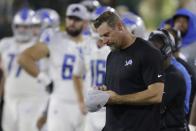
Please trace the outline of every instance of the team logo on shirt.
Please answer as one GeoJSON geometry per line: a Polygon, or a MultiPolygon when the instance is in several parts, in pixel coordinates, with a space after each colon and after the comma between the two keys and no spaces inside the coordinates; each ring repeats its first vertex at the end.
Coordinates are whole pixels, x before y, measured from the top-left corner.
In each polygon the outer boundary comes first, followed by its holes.
{"type": "Polygon", "coordinates": [[[159,78],[162,77],[161,73],[160,75],[159,73],[157,77],[159,78]]]}
{"type": "Polygon", "coordinates": [[[131,64],[133,63],[132,59],[127,60],[125,62],[125,66],[133,65],[131,64]]]}
{"type": "Polygon", "coordinates": [[[81,9],[77,7],[73,9],[72,8],[72,12],[79,12],[80,10],[81,9]]]}

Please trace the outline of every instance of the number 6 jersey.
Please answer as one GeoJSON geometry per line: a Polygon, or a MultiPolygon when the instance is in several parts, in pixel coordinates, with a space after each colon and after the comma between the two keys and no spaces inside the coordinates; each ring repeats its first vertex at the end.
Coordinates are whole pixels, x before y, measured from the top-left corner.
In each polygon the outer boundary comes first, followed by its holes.
{"type": "Polygon", "coordinates": [[[82,46],[83,46],[85,42],[89,42],[88,41],[84,39],[82,42],[78,43],[74,42],[70,36],[65,32],[58,32],[51,36],[49,43],[44,42],[46,43],[49,49],[49,65],[50,75],[52,78],[54,82],[54,90],[52,96],[54,98],[58,98],[62,99],[66,101],[76,102],[76,95],[73,83],[72,77],[73,73],[74,63],[75,63],[77,58],[76,56],[80,56],[82,54],[81,47],[82,46]]]}

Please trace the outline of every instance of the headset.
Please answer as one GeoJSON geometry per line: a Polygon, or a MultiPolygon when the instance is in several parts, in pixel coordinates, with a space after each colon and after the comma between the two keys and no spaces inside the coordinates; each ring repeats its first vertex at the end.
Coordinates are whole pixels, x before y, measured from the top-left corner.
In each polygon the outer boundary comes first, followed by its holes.
{"type": "Polygon", "coordinates": [[[149,36],[149,41],[154,42],[152,41],[162,40],[162,42],[158,42],[158,43],[163,44],[160,49],[161,52],[165,59],[166,58],[170,56],[171,56],[172,52],[172,46],[176,45],[175,44],[175,42],[174,38],[167,30],[163,29],[158,29],[158,30],[151,32],[149,36]]]}
{"type": "Polygon", "coordinates": [[[181,38],[181,34],[180,30],[175,29],[173,28],[169,28],[168,31],[174,36],[175,40],[175,44],[170,46],[172,46],[172,52],[174,53],[178,51],[180,50],[178,49],[180,49],[182,45],[181,38]]]}

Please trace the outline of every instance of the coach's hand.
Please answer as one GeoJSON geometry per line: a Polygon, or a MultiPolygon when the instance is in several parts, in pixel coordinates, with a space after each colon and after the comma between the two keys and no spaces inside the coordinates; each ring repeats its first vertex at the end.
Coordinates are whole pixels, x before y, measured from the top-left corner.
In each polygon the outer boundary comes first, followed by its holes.
{"type": "Polygon", "coordinates": [[[38,129],[41,130],[42,128],[45,124],[47,120],[47,116],[46,115],[42,115],[41,118],[40,116],[36,124],[38,129]]]}
{"type": "Polygon", "coordinates": [[[95,88],[102,91],[107,91],[108,90],[106,86],[104,85],[100,86],[95,88]]]}

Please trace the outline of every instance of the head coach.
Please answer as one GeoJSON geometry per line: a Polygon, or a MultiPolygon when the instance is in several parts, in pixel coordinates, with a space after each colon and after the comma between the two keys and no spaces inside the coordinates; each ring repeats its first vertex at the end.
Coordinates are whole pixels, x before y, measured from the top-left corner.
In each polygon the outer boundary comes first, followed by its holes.
{"type": "Polygon", "coordinates": [[[162,98],[164,88],[163,79],[162,58],[161,54],[158,50],[154,48],[146,41],[131,34],[122,23],[119,16],[113,12],[107,11],[98,17],[94,22],[94,26],[99,34],[104,44],[106,44],[114,49],[112,50],[107,59],[106,70],[106,76],[105,85],[107,89],[106,94],[107,92],[110,96],[106,106],[106,123],[103,131],[160,131],[160,105],[162,98]]]}

